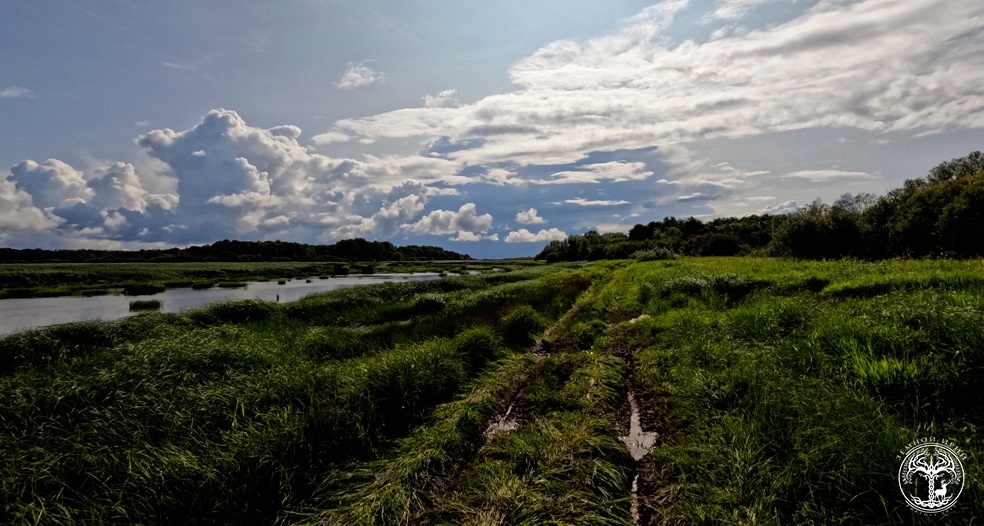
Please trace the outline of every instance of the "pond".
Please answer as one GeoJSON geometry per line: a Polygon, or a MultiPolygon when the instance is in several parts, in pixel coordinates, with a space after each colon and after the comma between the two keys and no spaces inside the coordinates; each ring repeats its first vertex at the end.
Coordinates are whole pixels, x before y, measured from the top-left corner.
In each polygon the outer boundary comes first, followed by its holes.
{"type": "Polygon", "coordinates": [[[113,295],[89,297],[68,296],[64,297],[9,299],[0,300],[0,336],[32,328],[72,322],[95,320],[113,320],[148,311],[130,311],[130,302],[136,300],[160,300],[163,304],[160,312],[178,312],[222,301],[250,299],[285,302],[295,301],[309,294],[342,288],[383,282],[432,280],[441,278],[438,273],[416,273],[412,274],[377,274],[291,280],[280,286],[277,281],[249,282],[246,287],[232,288],[213,288],[198,290],[187,288],[169,289],[162,293],[136,296],[113,295]]]}

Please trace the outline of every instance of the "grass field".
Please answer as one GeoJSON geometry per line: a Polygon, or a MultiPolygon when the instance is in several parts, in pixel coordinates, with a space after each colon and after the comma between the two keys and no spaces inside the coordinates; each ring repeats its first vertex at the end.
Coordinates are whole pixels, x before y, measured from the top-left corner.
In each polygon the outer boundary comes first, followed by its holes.
{"type": "MultiPolygon", "coordinates": [[[[984,518],[980,465],[984,411],[984,262],[972,261],[806,262],[743,258],[684,259],[644,263],[612,262],[555,265],[422,282],[380,284],[319,294],[287,305],[255,301],[222,304],[181,314],[148,314],[111,323],[79,323],[0,338],[0,524],[114,523],[433,524],[971,524],[984,518]],[[897,486],[898,452],[915,438],[948,438],[965,452],[966,485],[955,507],[942,520],[909,510],[897,486]],[[622,443],[636,405],[642,429],[656,435],[653,447],[637,462],[622,443]]],[[[279,276],[306,275],[297,269],[279,276]]]]}

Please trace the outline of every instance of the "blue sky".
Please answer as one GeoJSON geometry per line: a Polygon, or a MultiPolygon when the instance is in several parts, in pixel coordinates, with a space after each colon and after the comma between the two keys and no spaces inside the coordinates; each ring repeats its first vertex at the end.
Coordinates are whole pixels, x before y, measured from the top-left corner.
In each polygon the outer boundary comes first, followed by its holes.
{"type": "Polygon", "coordinates": [[[403,244],[435,244],[481,257],[534,255],[550,240],[589,230],[626,231],[633,225],[670,216],[703,218],[789,211],[818,197],[829,202],[846,193],[883,193],[943,161],[981,149],[984,120],[984,6],[977,0],[729,0],[611,1],[321,0],[172,2],[11,0],[0,5],[0,246],[57,248],[148,248],[206,243],[221,239],[280,239],[317,243],[357,236],[403,244]]]}

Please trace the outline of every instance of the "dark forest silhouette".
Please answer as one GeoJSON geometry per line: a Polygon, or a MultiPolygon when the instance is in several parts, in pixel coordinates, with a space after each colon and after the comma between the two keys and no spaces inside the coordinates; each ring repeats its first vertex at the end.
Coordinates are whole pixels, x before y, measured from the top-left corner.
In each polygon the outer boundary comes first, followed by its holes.
{"type": "Polygon", "coordinates": [[[389,242],[371,241],[355,238],[328,245],[313,245],[280,241],[263,241],[257,242],[224,240],[208,245],[180,248],[130,251],[120,250],[56,250],[0,248],[0,263],[46,263],[99,262],[103,263],[124,262],[324,262],[331,261],[416,261],[439,260],[469,260],[470,256],[432,246],[413,245],[398,247],[389,242]]]}

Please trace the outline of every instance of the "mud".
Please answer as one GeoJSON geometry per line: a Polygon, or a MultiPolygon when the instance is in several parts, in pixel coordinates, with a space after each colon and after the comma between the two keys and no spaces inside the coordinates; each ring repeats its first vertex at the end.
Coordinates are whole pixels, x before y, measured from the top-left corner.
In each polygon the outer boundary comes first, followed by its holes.
{"type": "Polygon", "coordinates": [[[637,461],[641,460],[652,448],[655,444],[658,437],[658,433],[644,431],[641,424],[640,411],[639,405],[637,401],[634,389],[630,386],[628,392],[628,401],[630,414],[629,431],[627,435],[620,437],[627,447],[631,456],[637,461]]]}
{"type": "Polygon", "coordinates": [[[484,432],[483,436],[486,442],[499,433],[514,431],[519,428],[522,420],[522,413],[519,409],[525,399],[524,396],[525,392],[521,390],[514,397],[508,406],[505,412],[494,417],[484,432]]]}

